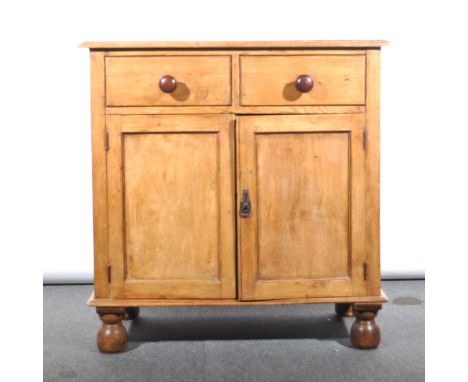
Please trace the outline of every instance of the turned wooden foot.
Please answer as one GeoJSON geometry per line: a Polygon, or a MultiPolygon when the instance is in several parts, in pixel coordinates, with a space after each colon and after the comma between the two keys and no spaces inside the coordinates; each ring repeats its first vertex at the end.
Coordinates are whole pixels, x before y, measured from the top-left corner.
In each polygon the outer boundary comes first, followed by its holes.
{"type": "Polygon", "coordinates": [[[126,308],[125,309],[125,314],[123,319],[126,320],[134,320],[138,318],[139,314],[139,307],[128,307],[126,308]]]}
{"type": "Polygon", "coordinates": [[[335,306],[335,311],[337,316],[340,317],[352,317],[354,316],[352,304],[348,303],[336,303],[335,306]]]}
{"type": "Polygon", "coordinates": [[[381,309],[382,304],[354,304],[353,308],[356,319],[351,328],[351,342],[355,347],[363,349],[372,349],[377,347],[380,342],[380,330],[375,321],[375,316],[376,318],[379,309],[381,309]]]}
{"type": "Polygon", "coordinates": [[[120,352],[124,350],[126,346],[128,338],[126,329],[122,323],[122,320],[125,315],[125,310],[121,308],[116,308],[98,307],[96,310],[102,322],[102,325],[97,335],[97,344],[98,348],[101,352],[110,353],[120,352]]]}

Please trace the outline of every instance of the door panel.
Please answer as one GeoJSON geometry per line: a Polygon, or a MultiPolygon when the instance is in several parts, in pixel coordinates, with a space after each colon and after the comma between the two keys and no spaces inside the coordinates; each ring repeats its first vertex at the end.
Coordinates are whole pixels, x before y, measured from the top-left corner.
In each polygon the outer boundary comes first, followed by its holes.
{"type": "Polygon", "coordinates": [[[364,158],[362,144],[364,119],[362,115],[306,116],[284,116],[240,117],[239,135],[240,153],[240,189],[248,189],[252,207],[250,218],[240,218],[241,294],[243,300],[316,297],[323,296],[358,296],[366,293],[363,271],[365,258],[364,237],[364,158]]]}
{"type": "Polygon", "coordinates": [[[233,195],[233,132],[229,116],[112,116],[107,119],[110,137],[108,161],[109,173],[109,216],[112,271],[111,297],[185,298],[235,298],[235,273],[233,195]]]}
{"type": "Polygon", "coordinates": [[[258,280],[307,279],[330,277],[345,277],[349,276],[348,261],[348,240],[349,222],[348,177],[349,149],[347,132],[332,132],[334,133],[272,134],[257,135],[256,144],[257,155],[258,257],[258,280]]]}
{"type": "Polygon", "coordinates": [[[217,134],[202,134],[184,133],[180,134],[162,133],[160,134],[134,134],[124,135],[124,149],[125,224],[126,239],[127,279],[178,280],[211,280],[215,281],[219,280],[218,204],[217,189],[218,165],[217,134]],[[183,234],[179,237],[168,233],[176,231],[183,234]],[[210,150],[201,150],[202,147],[215,148],[210,150]],[[193,181],[193,174],[198,174],[193,181]]]}

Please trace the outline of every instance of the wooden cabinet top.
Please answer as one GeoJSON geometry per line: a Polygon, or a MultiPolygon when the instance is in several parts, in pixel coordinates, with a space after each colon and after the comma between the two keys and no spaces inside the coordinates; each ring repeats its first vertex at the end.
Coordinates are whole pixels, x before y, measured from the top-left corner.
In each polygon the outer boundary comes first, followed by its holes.
{"type": "Polygon", "coordinates": [[[322,48],[378,48],[382,46],[388,45],[388,41],[380,40],[317,40],[315,41],[223,41],[187,42],[176,41],[170,42],[83,42],[80,47],[99,50],[114,49],[299,49],[322,48]]]}

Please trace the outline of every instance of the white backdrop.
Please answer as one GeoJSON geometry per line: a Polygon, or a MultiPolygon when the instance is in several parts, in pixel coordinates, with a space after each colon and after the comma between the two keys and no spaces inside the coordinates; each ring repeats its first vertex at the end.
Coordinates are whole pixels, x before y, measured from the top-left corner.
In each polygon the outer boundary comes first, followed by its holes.
{"type": "MultiPolygon", "coordinates": [[[[462,208],[466,187],[454,186],[448,198],[436,199],[444,195],[453,174],[459,183],[467,161],[462,142],[467,137],[464,111],[466,100],[465,89],[460,83],[467,80],[454,75],[467,70],[466,54],[457,50],[457,19],[462,17],[460,10],[447,8],[442,15],[435,2],[387,2],[383,6],[377,1],[348,2],[327,1],[318,3],[310,1],[265,2],[243,1],[230,2],[214,1],[81,1],[73,3],[46,0],[29,4],[16,1],[17,20],[8,33],[2,35],[1,85],[2,89],[1,151],[2,179],[9,179],[2,187],[4,250],[17,258],[19,267],[28,258],[43,268],[44,282],[91,281],[93,265],[89,85],[88,50],[77,47],[84,40],[273,40],[354,39],[387,39],[392,43],[382,51],[382,147],[381,198],[382,272],[384,277],[423,277],[427,257],[447,249],[439,240],[441,232],[438,227],[452,224],[447,208],[453,213],[462,208]],[[437,21],[448,15],[454,20],[449,36],[443,34],[437,21]]],[[[463,236],[464,230],[457,225],[448,235],[463,236]]],[[[6,23],[11,14],[5,12],[1,16],[6,23]]]]}

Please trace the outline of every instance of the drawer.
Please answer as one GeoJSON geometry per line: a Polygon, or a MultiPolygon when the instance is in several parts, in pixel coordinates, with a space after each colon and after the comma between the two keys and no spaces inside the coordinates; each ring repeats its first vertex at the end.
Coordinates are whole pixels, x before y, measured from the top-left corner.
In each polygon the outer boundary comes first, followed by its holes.
{"type": "Polygon", "coordinates": [[[365,105],[365,55],[286,55],[284,56],[241,56],[240,60],[241,92],[241,105],[247,106],[301,105],[365,105]],[[311,78],[303,78],[302,85],[312,85],[311,89],[306,92],[299,91],[295,83],[299,76],[307,76],[311,78]]]}
{"type": "Polygon", "coordinates": [[[140,57],[106,57],[106,106],[196,106],[231,105],[231,60],[230,56],[144,56],[140,57]],[[175,79],[176,87],[172,92],[164,92],[160,87],[160,79],[165,76],[171,76],[175,79]]]}

